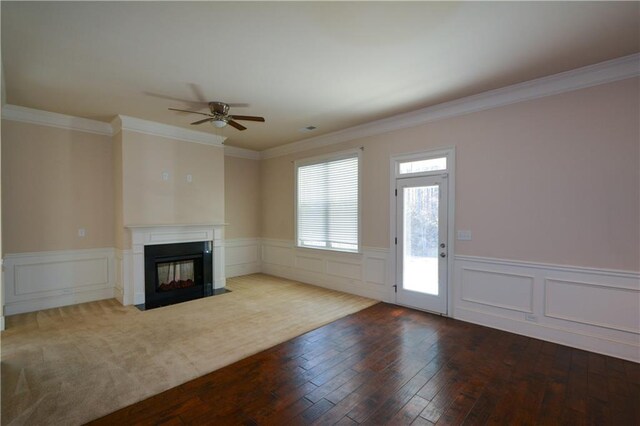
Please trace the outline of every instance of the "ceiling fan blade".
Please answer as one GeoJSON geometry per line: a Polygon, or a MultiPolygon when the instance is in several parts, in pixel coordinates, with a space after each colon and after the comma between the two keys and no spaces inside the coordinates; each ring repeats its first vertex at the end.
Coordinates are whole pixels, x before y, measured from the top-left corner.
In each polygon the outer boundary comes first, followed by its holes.
{"type": "Polygon", "coordinates": [[[231,117],[235,120],[255,121],[256,122],[265,122],[265,120],[263,117],[253,116],[246,116],[238,115],[234,115],[231,117]]]}
{"type": "Polygon", "coordinates": [[[188,85],[198,101],[201,102],[208,102],[205,96],[201,87],[195,83],[188,83],[188,85]]]}
{"type": "Polygon", "coordinates": [[[205,122],[211,121],[214,119],[212,118],[208,118],[206,119],[198,120],[198,121],[190,123],[192,125],[196,125],[201,124],[205,122]]]}
{"type": "Polygon", "coordinates": [[[189,105],[196,108],[204,108],[208,106],[208,102],[202,102],[196,101],[177,98],[157,93],[150,92],[141,92],[145,95],[161,99],[169,100],[189,105]]]}
{"type": "Polygon", "coordinates": [[[212,115],[210,114],[200,112],[187,110],[172,108],[168,108],[169,110],[181,112],[191,113],[203,115],[211,117],[210,116],[212,115]]]}
{"type": "Polygon", "coordinates": [[[246,129],[247,128],[238,123],[232,120],[230,120],[229,119],[228,124],[237,129],[241,131],[246,129]]]}

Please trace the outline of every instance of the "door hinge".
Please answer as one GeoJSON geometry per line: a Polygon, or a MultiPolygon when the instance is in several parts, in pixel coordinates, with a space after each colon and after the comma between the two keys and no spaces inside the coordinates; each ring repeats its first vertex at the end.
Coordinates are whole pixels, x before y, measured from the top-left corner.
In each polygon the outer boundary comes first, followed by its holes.
{"type": "Polygon", "coordinates": [[[398,193],[397,189],[395,189],[395,195],[397,198],[398,193]]]}
{"type": "Polygon", "coordinates": [[[393,285],[394,291],[396,294],[397,292],[397,285],[393,285]]]}
{"type": "Polygon", "coordinates": [[[397,237],[395,237],[395,245],[397,245],[397,237]]]}

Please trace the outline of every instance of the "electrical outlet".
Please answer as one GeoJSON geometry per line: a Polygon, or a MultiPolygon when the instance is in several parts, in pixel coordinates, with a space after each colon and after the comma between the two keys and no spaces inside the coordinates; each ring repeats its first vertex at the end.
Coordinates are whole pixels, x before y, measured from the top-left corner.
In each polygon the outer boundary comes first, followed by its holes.
{"type": "Polygon", "coordinates": [[[193,181],[193,176],[191,174],[187,174],[186,176],[186,180],[189,184],[190,183],[193,181]]]}
{"type": "Polygon", "coordinates": [[[538,321],[538,317],[536,315],[530,314],[525,314],[525,320],[528,321],[537,323],[538,321]]]}
{"type": "Polygon", "coordinates": [[[163,171],[161,175],[162,180],[164,181],[168,181],[169,179],[169,173],[167,171],[163,171]]]}
{"type": "Polygon", "coordinates": [[[78,237],[82,238],[85,237],[86,233],[86,232],[85,228],[79,228],[78,231],[78,237]]]}

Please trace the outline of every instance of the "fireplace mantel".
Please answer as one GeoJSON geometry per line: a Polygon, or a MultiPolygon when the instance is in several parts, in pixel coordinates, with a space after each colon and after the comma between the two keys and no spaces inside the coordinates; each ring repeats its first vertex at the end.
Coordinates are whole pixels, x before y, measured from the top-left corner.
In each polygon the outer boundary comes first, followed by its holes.
{"type": "Polygon", "coordinates": [[[123,266],[124,271],[123,288],[123,305],[133,304],[137,305],[145,303],[144,247],[150,245],[205,241],[212,241],[213,275],[213,289],[220,289],[225,287],[226,283],[224,267],[224,223],[210,223],[208,224],[155,224],[151,225],[139,224],[133,224],[124,226],[131,231],[132,248],[129,259],[124,259],[123,266]]]}

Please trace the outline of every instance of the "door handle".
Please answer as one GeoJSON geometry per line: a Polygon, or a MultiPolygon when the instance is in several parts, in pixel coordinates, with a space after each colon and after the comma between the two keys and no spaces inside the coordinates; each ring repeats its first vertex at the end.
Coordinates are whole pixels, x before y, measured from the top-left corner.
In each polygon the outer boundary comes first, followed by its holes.
{"type": "Polygon", "coordinates": [[[446,258],[446,253],[442,252],[440,253],[440,257],[444,258],[445,256],[446,258]]]}
{"type": "Polygon", "coordinates": [[[440,248],[445,248],[445,243],[441,243],[440,246],[440,248]]]}

